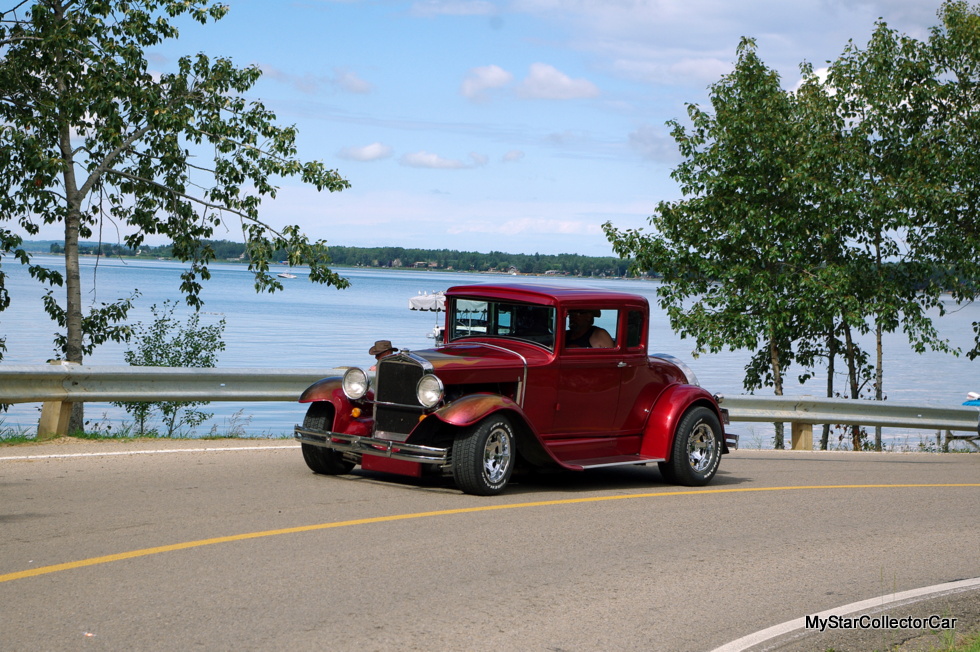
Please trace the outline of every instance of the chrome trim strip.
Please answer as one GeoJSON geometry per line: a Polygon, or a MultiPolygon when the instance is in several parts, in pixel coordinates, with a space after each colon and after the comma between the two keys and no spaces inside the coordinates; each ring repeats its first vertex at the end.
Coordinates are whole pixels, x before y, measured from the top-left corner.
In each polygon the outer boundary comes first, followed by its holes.
{"type": "Polygon", "coordinates": [[[387,441],[402,442],[406,441],[410,433],[405,433],[379,430],[375,430],[374,434],[376,438],[385,440],[387,441]]]}
{"type": "Polygon", "coordinates": [[[398,460],[427,463],[448,464],[449,449],[423,446],[375,438],[309,429],[298,425],[294,427],[295,439],[303,443],[339,451],[364,455],[364,454],[380,456],[398,460]]]}
{"type": "Polygon", "coordinates": [[[434,367],[430,361],[408,350],[403,350],[403,351],[391,357],[401,357],[408,358],[420,365],[426,373],[431,373],[434,371],[434,367]]]}
{"type": "MultiPolygon", "coordinates": [[[[593,464],[583,464],[579,465],[583,470],[590,469],[604,468],[635,465],[641,465],[654,463],[665,462],[666,460],[662,458],[647,458],[635,460],[593,464]]],[[[571,464],[575,464],[574,460],[571,464]]]]}
{"type": "Polygon", "coordinates": [[[381,406],[405,408],[415,410],[421,413],[426,410],[421,404],[408,404],[371,400],[362,400],[362,402],[381,406]]]}

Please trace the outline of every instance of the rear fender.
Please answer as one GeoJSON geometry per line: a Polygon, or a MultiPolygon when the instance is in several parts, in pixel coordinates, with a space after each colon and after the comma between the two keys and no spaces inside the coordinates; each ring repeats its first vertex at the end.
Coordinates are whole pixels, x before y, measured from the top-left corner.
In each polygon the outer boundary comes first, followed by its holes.
{"type": "MultiPolygon", "coordinates": [[[[692,407],[697,405],[709,408],[718,416],[719,423],[723,423],[719,409],[711,394],[702,388],[691,385],[674,385],[662,393],[652,408],[644,430],[640,453],[644,456],[668,460],[678,424],[685,413],[692,407]]],[[[724,433],[721,432],[722,443],[724,447],[724,433]]]]}

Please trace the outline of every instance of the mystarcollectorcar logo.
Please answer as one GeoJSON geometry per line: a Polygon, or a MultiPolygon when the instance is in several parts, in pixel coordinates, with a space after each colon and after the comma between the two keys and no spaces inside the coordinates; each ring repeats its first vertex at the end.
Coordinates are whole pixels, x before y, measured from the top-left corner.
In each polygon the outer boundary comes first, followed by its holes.
{"type": "Polygon", "coordinates": [[[865,614],[857,616],[847,616],[831,615],[827,616],[809,615],[805,616],[805,628],[810,629],[817,629],[822,632],[829,630],[881,630],[904,629],[918,630],[922,629],[939,630],[955,629],[957,618],[934,615],[923,617],[879,615],[874,616],[865,614]]]}

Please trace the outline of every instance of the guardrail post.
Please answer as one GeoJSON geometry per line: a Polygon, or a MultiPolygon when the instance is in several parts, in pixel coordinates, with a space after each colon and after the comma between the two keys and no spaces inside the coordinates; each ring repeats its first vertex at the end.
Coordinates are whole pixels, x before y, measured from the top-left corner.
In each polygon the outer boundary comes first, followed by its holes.
{"type": "Polygon", "coordinates": [[[812,424],[806,423],[791,423],[791,430],[792,450],[813,450],[812,431],[812,424]]]}
{"type": "MultiPolygon", "coordinates": [[[[37,440],[42,441],[60,437],[67,436],[69,422],[73,404],[69,402],[49,401],[42,404],[41,416],[38,425],[37,440]]],[[[67,366],[73,364],[66,361],[50,360],[48,364],[67,366]]]]}

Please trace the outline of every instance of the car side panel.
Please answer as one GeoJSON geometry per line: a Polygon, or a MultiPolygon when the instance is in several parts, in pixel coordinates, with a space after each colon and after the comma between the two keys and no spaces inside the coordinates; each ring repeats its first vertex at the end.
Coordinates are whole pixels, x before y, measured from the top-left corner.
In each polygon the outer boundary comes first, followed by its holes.
{"type": "Polygon", "coordinates": [[[622,370],[618,365],[620,358],[615,352],[602,349],[581,349],[571,353],[566,351],[560,361],[560,374],[554,415],[548,438],[561,438],[569,435],[596,436],[616,436],[617,432],[616,414],[618,409],[622,374],[622,370]]]}

